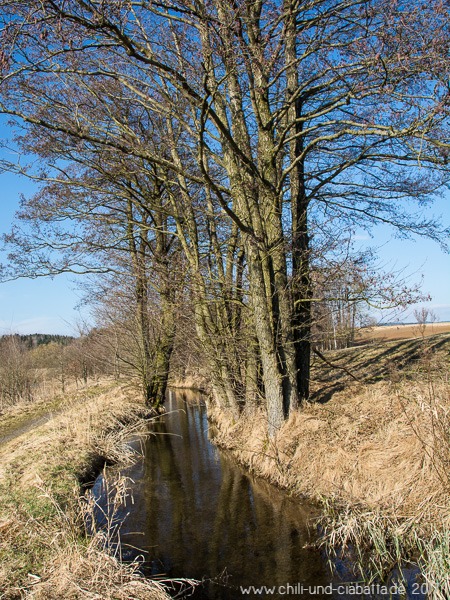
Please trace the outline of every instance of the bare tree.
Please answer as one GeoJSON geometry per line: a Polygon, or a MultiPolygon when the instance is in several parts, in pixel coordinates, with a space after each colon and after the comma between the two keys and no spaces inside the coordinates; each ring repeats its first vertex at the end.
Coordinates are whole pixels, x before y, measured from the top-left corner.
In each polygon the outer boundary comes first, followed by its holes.
{"type": "Polygon", "coordinates": [[[414,316],[418,324],[419,334],[424,337],[428,322],[429,323],[433,323],[436,319],[436,315],[432,310],[425,307],[421,307],[420,309],[414,309],[414,316]]]}
{"type": "Polygon", "coordinates": [[[421,292],[421,280],[414,282],[401,270],[388,272],[379,265],[372,249],[356,253],[344,243],[334,240],[332,249],[313,260],[313,265],[311,274],[314,293],[313,310],[313,340],[319,348],[332,350],[349,347],[355,343],[355,336],[357,328],[367,321],[368,316],[376,311],[403,312],[409,306],[419,301],[427,300],[427,296],[421,292]]]}
{"type": "Polygon", "coordinates": [[[31,401],[33,397],[34,376],[30,368],[30,363],[28,354],[24,345],[16,335],[10,335],[0,338],[0,357],[1,361],[0,372],[0,408],[3,409],[15,404],[20,401],[31,401]]]}
{"type": "MultiPolygon", "coordinates": [[[[368,227],[378,221],[391,223],[404,235],[416,233],[439,239],[442,235],[439,225],[403,210],[406,199],[426,203],[448,180],[448,113],[449,107],[448,14],[437,0],[425,6],[412,2],[314,0],[306,6],[295,0],[272,2],[244,0],[231,4],[222,0],[210,2],[98,2],[46,0],[3,1],[1,109],[40,130],[45,129],[78,141],[81,153],[94,146],[137,158],[158,169],[170,193],[176,229],[191,268],[198,327],[206,339],[210,325],[210,283],[199,260],[202,238],[197,235],[199,215],[222,213],[238,233],[247,266],[249,308],[254,322],[271,434],[275,433],[289,412],[308,397],[311,317],[310,226],[334,219],[358,222],[368,227]],[[116,105],[128,105],[119,115],[116,105]]],[[[212,374],[233,405],[240,393],[228,354],[218,347],[223,359],[212,374]]]]}
{"type": "MultiPolygon", "coordinates": [[[[34,152],[46,157],[47,171],[36,170],[26,173],[42,184],[40,191],[31,198],[23,199],[17,225],[7,238],[11,268],[5,277],[52,275],[64,272],[110,275],[109,284],[121,289],[120,278],[127,279],[129,289],[131,277],[133,293],[127,296],[126,303],[134,308],[135,318],[128,322],[133,324],[132,332],[139,342],[136,347],[138,353],[132,361],[139,375],[144,398],[148,404],[156,408],[164,401],[176,323],[175,314],[178,292],[183,286],[183,276],[177,241],[167,208],[168,200],[163,183],[155,177],[153,169],[147,165],[105,152],[95,146],[81,152],[74,141],[60,136],[48,130],[33,130],[34,152]],[[162,325],[156,341],[150,330],[149,312],[157,308],[162,325]],[[150,287],[158,298],[151,308],[148,300],[150,287]]],[[[27,147],[29,136],[21,141],[23,149],[27,147]]]]}

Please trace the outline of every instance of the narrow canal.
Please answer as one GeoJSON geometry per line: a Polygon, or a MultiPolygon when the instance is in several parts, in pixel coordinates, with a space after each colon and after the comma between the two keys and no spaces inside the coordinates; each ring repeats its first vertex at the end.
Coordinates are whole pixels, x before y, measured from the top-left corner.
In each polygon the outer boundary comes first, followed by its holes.
{"type": "MultiPolygon", "coordinates": [[[[295,500],[266,482],[254,479],[247,474],[225,453],[213,445],[205,407],[199,396],[187,399],[184,393],[171,391],[166,406],[167,413],[150,426],[154,434],[145,441],[143,458],[120,473],[131,480],[132,496],[116,513],[115,520],[121,522],[120,535],[122,560],[131,560],[139,556],[143,559],[143,570],[146,575],[173,578],[192,578],[204,581],[189,598],[207,600],[230,600],[238,598],[285,597],[342,598],[363,596],[357,595],[349,596],[337,588],[342,581],[332,577],[325,556],[310,546],[312,508],[295,500]],[[274,593],[247,593],[242,590],[250,586],[275,588],[274,593]]],[[[114,469],[106,479],[100,475],[92,490],[102,509],[96,513],[99,524],[105,519],[101,511],[108,515],[107,500],[108,478],[114,478],[114,469]]]]}

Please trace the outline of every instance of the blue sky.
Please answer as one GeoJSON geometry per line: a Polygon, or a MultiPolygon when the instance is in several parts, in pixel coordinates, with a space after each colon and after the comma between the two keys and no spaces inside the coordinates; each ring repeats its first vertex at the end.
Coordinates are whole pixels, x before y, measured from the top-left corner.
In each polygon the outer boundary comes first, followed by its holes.
{"type": "MultiPolygon", "coordinates": [[[[77,335],[77,325],[81,320],[86,318],[86,311],[79,311],[76,307],[81,298],[81,293],[76,290],[76,283],[73,276],[61,275],[54,278],[21,279],[0,284],[0,335],[7,333],[49,333],[71,335],[77,335]]],[[[35,188],[27,179],[3,172],[0,176],[0,192],[1,196],[0,213],[0,235],[9,231],[14,217],[15,212],[18,208],[21,194],[31,194],[35,188]]],[[[7,254],[3,252],[0,256],[0,262],[4,262],[7,254]]]]}
{"type": "MultiPolygon", "coordinates": [[[[81,293],[77,291],[74,276],[61,275],[53,279],[41,278],[30,280],[19,280],[0,284],[0,335],[6,333],[55,333],[72,335],[77,333],[77,323],[87,318],[87,309],[81,312],[76,308],[81,298],[81,293]]],[[[423,275],[423,293],[432,295],[432,301],[425,305],[434,311],[438,321],[450,321],[450,255],[443,252],[437,244],[428,240],[420,239],[409,241],[395,239],[392,230],[384,226],[376,228],[372,239],[362,234],[357,241],[363,246],[367,245],[379,247],[380,262],[386,269],[403,270],[405,274],[410,274],[410,281],[419,281],[423,275]]],[[[8,173],[0,174],[0,235],[9,231],[22,194],[29,195],[37,188],[25,178],[8,173]]],[[[446,224],[450,223],[450,191],[445,198],[439,199],[431,211],[442,216],[446,224]]],[[[400,316],[391,314],[385,316],[384,321],[388,318],[408,322],[414,321],[414,305],[400,316]]],[[[6,133],[0,118],[0,137],[6,133]]],[[[0,257],[0,263],[7,259],[4,252],[0,257]]],[[[7,151],[0,147],[0,159],[7,151]]]]}
{"type": "MultiPolygon", "coordinates": [[[[393,229],[383,225],[373,230],[373,239],[362,233],[360,243],[362,248],[366,245],[376,247],[380,265],[387,271],[401,272],[409,283],[422,282],[421,290],[423,294],[431,296],[431,301],[418,303],[409,307],[401,314],[379,313],[375,316],[383,321],[388,320],[407,322],[415,322],[414,310],[423,306],[433,311],[438,321],[450,321],[450,254],[443,251],[437,243],[427,239],[417,237],[411,240],[396,239],[393,229]]],[[[436,200],[432,207],[427,208],[427,214],[442,216],[443,223],[450,224],[450,190],[444,197],[436,200]]]]}

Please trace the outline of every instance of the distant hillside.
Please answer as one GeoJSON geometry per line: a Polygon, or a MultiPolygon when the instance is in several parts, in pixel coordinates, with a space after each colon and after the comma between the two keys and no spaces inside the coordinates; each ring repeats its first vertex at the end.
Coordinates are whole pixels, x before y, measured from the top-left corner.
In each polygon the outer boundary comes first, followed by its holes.
{"type": "Polygon", "coordinates": [[[388,380],[394,380],[401,375],[415,380],[426,379],[426,374],[436,369],[442,374],[448,373],[450,368],[450,331],[433,335],[406,339],[388,340],[377,339],[374,343],[325,353],[326,362],[321,358],[314,356],[312,367],[312,398],[321,402],[326,402],[336,393],[355,385],[368,384],[388,380]]]}
{"type": "Polygon", "coordinates": [[[17,340],[28,349],[32,349],[42,345],[46,345],[52,342],[57,343],[63,345],[69,345],[75,338],[72,336],[58,335],[52,334],[38,333],[33,334],[19,334],[5,335],[1,336],[1,339],[13,338],[17,340]]]}
{"type": "Polygon", "coordinates": [[[358,330],[356,337],[356,343],[370,342],[382,340],[386,341],[390,340],[409,339],[425,337],[442,333],[450,333],[450,322],[436,322],[423,325],[417,323],[407,324],[389,324],[373,327],[369,327],[358,330]]]}

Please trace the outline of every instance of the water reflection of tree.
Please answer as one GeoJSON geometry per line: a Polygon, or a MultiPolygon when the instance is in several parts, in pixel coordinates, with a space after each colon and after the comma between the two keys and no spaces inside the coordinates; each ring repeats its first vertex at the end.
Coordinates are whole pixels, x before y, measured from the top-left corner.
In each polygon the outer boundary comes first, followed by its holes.
{"type": "MultiPolygon", "coordinates": [[[[264,482],[253,481],[224,454],[220,453],[218,462],[205,432],[206,423],[202,407],[192,407],[188,402],[181,410],[173,411],[153,427],[156,435],[149,440],[146,453],[145,468],[137,492],[137,517],[129,522],[127,528],[145,527],[152,574],[165,573],[172,576],[205,577],[216,577],[225,571],[230,575],[229,584],[284,584],[289,581],[323,581],[326,576],[322,563],[316,556],[303,548],[307,535],[304,517],[299,507],[283,494],[264,482]]],[[[214,586],[208,591],[208,597],[226,597],[224,590],[214,586]]],[[[136,536],[137,544],[143,540],[136,536]]]]}

